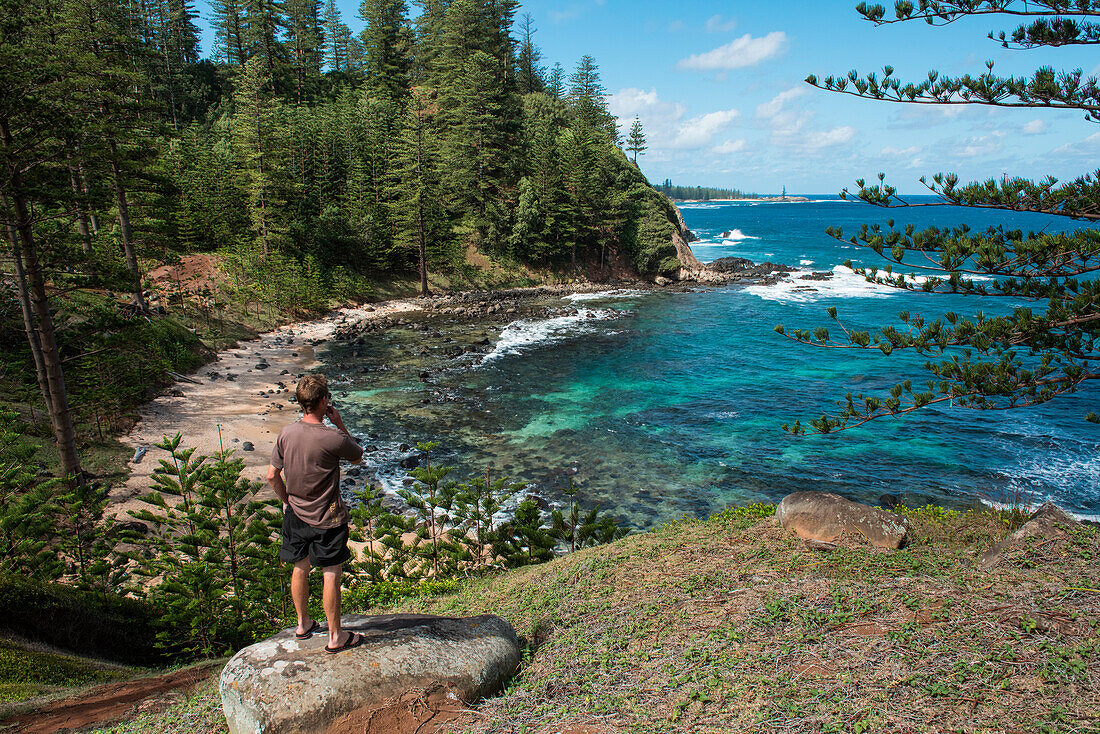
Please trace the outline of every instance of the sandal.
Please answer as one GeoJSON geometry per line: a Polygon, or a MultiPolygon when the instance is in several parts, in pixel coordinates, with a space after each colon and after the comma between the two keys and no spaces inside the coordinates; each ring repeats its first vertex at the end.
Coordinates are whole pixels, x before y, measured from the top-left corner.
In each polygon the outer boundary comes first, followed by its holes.
{"type": "Polygon", "coordinates": [[[365,638],[360,634],[353,632],[349,632],[349,636],[345,643],[334,648],[327,645],[324,647],[326,653],[333,654],[360,646],[364,642],[365,638]]]}
{"type": "Polygon", "coordinates": [[[297,640],[305,640],[311,638],[314,632],[321,628],[317,620],[313,620],[311,626],[303,633],[294,633],[297,640]]]}

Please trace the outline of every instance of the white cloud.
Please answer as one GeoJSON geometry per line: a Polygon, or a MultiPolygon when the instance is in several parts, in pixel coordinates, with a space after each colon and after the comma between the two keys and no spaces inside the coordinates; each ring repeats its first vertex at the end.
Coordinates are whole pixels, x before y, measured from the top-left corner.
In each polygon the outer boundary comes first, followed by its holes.
{"type": "Polygon", "coordinates": [[[1037,119],[1030,121],[1022,126],[1022,133],[1028,135],[1035,135],[1045,133],[1048,129],[1048,125],[1043,119],[1037,119]]]}
{"type": "Polygon", "coordinates": [[[717,146],[711,149],[711,152],[720,155],[726,155],[738,152],[744,149],[746,145],[746,139],[738,139],[732,141],[728,140],[717,146]]]}
{"type": "Polygon", "coordinates": [[[637,116],[642,117],[646,123],[658,126],[663,123],[674,122],[682,118],[686,111],[682,104],[665,102],[659,99],[655,88],[651,88],[648,92],[638,88],[626,88],[608,97],[608,105],[610,112],[622,120],[627,120],[637,116]]]}
{"type": "Polygon", "coordinates": [[[707,20],[705,27],[706,31],[710,33],[730,32],[736,25],[736,19],[725,20],[722,15],[716,14],[707,20]]]}
{"type": "Polygon", "coordinates": [[[1078,157],[1085,156],[1094,156],[1100,149],[1100,132],[1092,134],[1086,138],[1080,141],[1065,144],[1051,151],[1051,155],[1058,156],[1078,157]]]}
{"type": "Polygon", "coordinates": [[[955,157],[972,158],[987,156],[994,154],[1000,151],[1002,146],[1000,140],[989,136],[974,136],[966,139],[952,150],[955,157]]]}
{"type": "Polygon", "coordinates": [[[669,32],[678,32],[684,28],[684,24],[682,20],[676,19],[669,24],[668,29],[669,32]]]}
{"type": "Polygon", "coordinates": [[[886,146],[880,151],[879,155],[883,157],[895,159],[905,164],[906,168],[916,168],[924,165],[924,159],[919,155],[923,150],[922,146],[913,145],[903,148],[899,148],[892,146],[886,146]]]}
{"type": "Polygon", "coordinates": [[[786,45],[786,34],[781,31],[774,31],[761,38],[755,38],[747,34],[727,44],[704,53],[689,56],[678,63],[678,68],[707,71],[712,70],[726,70],[754,66],[781,53],[786,45]]]}
{"type": "Polygon", "coordinates": [[[786,102],[792,99],[805,95],[807,92],[803,87],[795,87],[778,94],[773,99],[768,102],[758,105],[755,112],[756,117],[762,119],[768,119],[775,118],[781,111],[786,102]]]}
{"type": "Polygon", "coordinates": [[[817,151],[829,147],[840,145],[848,142],[855,136],[856,130],[850,126],[840,126],[827,131],[818,131],[807,133],[802,139],[800,144],[796,146],[809,151],[817,151]]]}
{"type": "Polygon", "coordinates": [[[619,119],[620,125],[628,129],[632,119],[636,116],[641,119],[654,160],[659,154],[659,150],[679,149],[683,150],[701,148],[712,144],[714,138],[729,127],[741,115],[737,109],[720,110],[707,113],[685,120],[686,109],[683,104],[661,100],[655,89],[624,88],[608,97],[609,110],[619,119]]]}
{"type": "Polygon", "coordinates": [[[911,146],[904,148],[897,148],[893,146],[886,146],[880,151],[880,155],[888,157],[896,157],[900,158],[913,156],[919,153],[923,149],[919,146],[911,146]]]}
{"type": "Polygon", "coordinates": [[[670,143],[669,147],[682,149],[697,148],[709,145],[715,135],[728,127],[731,122],[739,116],[739,112],[735,108],[707,113],[688,120],[680,124],[675,137],[670,143]]]}

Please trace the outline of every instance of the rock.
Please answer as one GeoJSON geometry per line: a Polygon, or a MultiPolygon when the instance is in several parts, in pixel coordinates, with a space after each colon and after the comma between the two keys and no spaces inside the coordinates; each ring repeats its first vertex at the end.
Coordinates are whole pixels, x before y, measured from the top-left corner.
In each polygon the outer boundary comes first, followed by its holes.
{"type": "Polygon", "coordinates": [[[883,494],[878,499],[879,506],[889,510],[893,510],[900,506],[902,502],[899,494],[883,494]]]}
{"type": "Polygon", "coordinates": [[[815,550],[823,552],[831,552],[836,550],[840,547],[837,544],[820,541],[809,539],[803,539],[803,543],[806,548],[811,550],[815,550]]]}
{"type": "Polygon", "coordinates": [[[418,467],[420,462],[419,457],[415,456],[411,456],[403,458],[400,463],[400,466],[405,469],[414,469],[418,467]]]}
{"type": "Polygon", "coordinates": [[[717,259],[707,265],[708,269],[716,272],[727,273],[741,272],[747,270],[755,268],[756,264],[749,259],[736,257],[726,257],[717,259]]]}
{"type": "Polygon", "coordinates": [[[654,284],[658,286],[666,286],[672,283],[673,281],[661,275],[657,275],[653,280],[654,284]]]}
{"type": "Polygon", "coordinates": [[[403,451],[401,452],[407,451],[411,449],[410,445],[406,443],[401,443],[399,446],[399,451],[403,451]]]}
{"type": "Polygon", "coordinates": [[[801,538],[829,543],[840,543],[845,540],[858,540],[878,547],[895,549],[903,547],[908,540],[909,523],[903,516],[849,500],[832,493],[806,491],[789,494],[779,504],[775,516],[782,526],[793,531],[801,538]]]}
{"type": "Polygon", "coordinates": [[[356,712],[368,714],[408,691],[441,686],[461,701],[470,702],[499,691],[516,670],[521,656],[514,628],[501,618],[490,614],[466,619],[405,614],[373,616],[345,615],[342,626],[367,637],[362,646],[336,654],[326,654],[327,634],[316,634],[307,641],[297,641],[291,628],[238,652],[222,670],[219,685],[224,713],[231,734],[324,733],[335,720],[356,712]]]}
{"type": "Polygon", "coordinates": [[[979,558],[980,565],[987,569],[992,567],[1005,556],[1015,551],[1025,551],[1031,538],[1047,540],[1068,535],[1068,531],[1082,527],[1081,523],[1051,502],[1048,501],[1036,510],[1022,527],[981,554],[979,558]]]}
{"type": "Polygon", "coordinates": [[[139,447],[135,452],[131,460],[131,462],[135,464],[140,463],[148,451],[148,447],[139,447]]]}
{"type": "Polygon", "coordinates": [[[254,447],[253,443],[249,441],[243,442],[241,447],[243,451],[248,452],[254,451],[254,447]]]}

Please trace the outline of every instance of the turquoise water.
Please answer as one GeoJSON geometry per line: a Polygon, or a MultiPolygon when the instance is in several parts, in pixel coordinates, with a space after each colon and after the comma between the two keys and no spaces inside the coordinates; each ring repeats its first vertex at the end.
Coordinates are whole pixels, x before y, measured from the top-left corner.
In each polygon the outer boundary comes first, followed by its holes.
{"type": "MultiPolygon", "coordinates": [[[[1096,388],[1035,408],[998,412],[933,407],[901,419],[883,419],[837,435],[794,438],[779,429],[782,423],[819,416],[847,392],[880,393],[907,376],[924,381],[923,360],[912,355],[833,351],[798,345],[774,333],[773,326],[806,327],[827,323],[826,308],[835,305],[846,323],[863,329],[905,310],[915,314],[994,312],[1001,304],[960,297],[911,294],[871,286],[839,264],[875,255],[831,241],[822,231],[831,224],[853,231],[863,222],[885,221],[890,213],[822,196],[817,202],[683,205],[684,220],[702,239],[692,247],[704,262],[730,255],[835,273],[828,282],[787,279],[774,286],[730,286],[683,293],[619,291],[571,300],[582,312],[577,318],[528,319],[500,327],[439,322],[431,324],[437,337],[481,328],[492,342],[491,353],[461,360],[421,383],[416,364],[401,358],[427,337],[397,331],[376,337],[355,355],[335,348],[330,371],[344,382],[344,398],[358,431],[374,434],[367,467],[390,488],[401,482],[399,442],[438,440],[440,459],[460,467],[459,474],[490,468],[530,482],[532,491],[554,504],[569,476],[582,487],[582,502],[596,502],[637,528],[684,515],[703,516],[732,503],[778,499],[793,490],[821,489],[868,501],[893,492],[911,505],[928,502],[962,506],[1025,497],[1031,502],[1051,498],[1081,515],[1100,513],[1100,427],[1082,420],[1086,412],[1100,407],[1096,388]],[[348,374],[358,358],[376,365],[366,374],[348,374]]],[[[977,229],[999,223],[1026,229],[1073,227],[1062,219],[930,207],[892,215],[920,226],[966,223],[977,229]]]]}

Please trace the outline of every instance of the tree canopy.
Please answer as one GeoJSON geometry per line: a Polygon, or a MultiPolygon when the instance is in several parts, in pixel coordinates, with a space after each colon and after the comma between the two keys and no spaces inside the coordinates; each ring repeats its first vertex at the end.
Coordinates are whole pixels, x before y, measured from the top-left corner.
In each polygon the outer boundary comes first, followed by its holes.
{"type": "MultiPolygon", "coordinates": [[[[875,284],[931,294],[951,293],[1005,301],[1002,315],[944,313],[935,319],[907,313],[899,314],[901,326],[885,326],[873,332],[848,328],[834,307],[827,310],[841,334],[831,334],[825,326],[809,330],[776,327],[776,332],[798,341],[826,348],[879,350],[885,355],[908,349],[928,358],[925,367],[932,377],[922,384],[906,379],[883,396],[845,395],[836,412],[811,421],[810,429],[823,433],[852,427],[885,416],[897,416],[940,403],[979,409],[1004,409],[1036,405],[1081,389],[1100,376],[1097,341],[1100,336],[1100,281],[1093,276],[1100,267],[1100,231],[1090,227],[1064,232],[1024,232],[999,226],[978,233],[964,226],[920,230],[889,220],[886,227],[865,225],[852,236],[835,227],[826,230],[830,237],[868,249],[887,262],[883,268],[849,266],[875,284]]],[[[953,77],[931,70],[923,81],[901,82],[889,65],[879,74],[853,71],[841,76],[808,76],[805,82],[827,91],[906,104],[979,105],[1079,110],[1088,122],[1100,122],[1100,87],[1094,77],[1084,77],[1081,70],[1059,71],[1044,65],[1030,77],[1000,77],[989,61],[984,75],[953,77]]],[[[841,192],[885,209],[949,205],[1045,214],[1090,222],[1100,219],[1099,171],[1063,183],[1049,176],[1037,181],[1012,176],[961,185],[956,174],[940,173],[920,180],[938,199],[930,203],[909,201],[879,173],[877,183],[858,179],[856,192],[841,192]]],[[[898,0],[891,19],[883,6],[861,3],[855,10],[874,25],[921,20],[938,27],[968,16],[990,15],[1028,18],[1016,30],[988,34],[1004,46],[1025,49],[1100,42],[1100,3],[1087,0],[959,0],[948,2],[898,0]]],[[[785,429],[800,435],[809,428],[796,421],[785,429]]],[[[1086,420],[1100,422],[1096,412],[1088,412],[1086,420]]]]}

